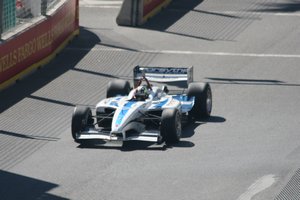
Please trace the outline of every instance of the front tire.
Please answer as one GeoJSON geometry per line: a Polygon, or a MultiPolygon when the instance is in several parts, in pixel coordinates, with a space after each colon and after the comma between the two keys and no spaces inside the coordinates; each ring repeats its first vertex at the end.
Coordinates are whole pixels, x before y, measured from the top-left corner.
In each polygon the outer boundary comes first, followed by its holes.
{"type": "Polygon", "coordinates": [[[92,117],[92,113],[90,108],[89,107],[85,107],[79,106],[80,107],[75,107],[72,118],[71,127],[72,137],[75,141],[76,142],[81,143],[81,140],[78,139],[78,137],[83,130],[88,127],[93,126],[94,120],[92,117]]]}
{"type": "Polygon", "coordinates": [[[161,134],[163,141],[165,141],[166,144],[170,144],[175,143],[180,141],[181,135],[181,119],[179,111],[176,109],[166,109],[162,111],[161,129],[160,127],[161,134]]]}
{"type": "Polygon", "coordinates": [[[212,109],[212,93],[210,85],[207,83],[198,83],[194,82],[189,84],[188,89],[187,96],[190,97],[195,97],[195,100],[194,105],[192,109],[189,113],[190,116],[196,119],[207,119],[210,117],[212,109]]]}

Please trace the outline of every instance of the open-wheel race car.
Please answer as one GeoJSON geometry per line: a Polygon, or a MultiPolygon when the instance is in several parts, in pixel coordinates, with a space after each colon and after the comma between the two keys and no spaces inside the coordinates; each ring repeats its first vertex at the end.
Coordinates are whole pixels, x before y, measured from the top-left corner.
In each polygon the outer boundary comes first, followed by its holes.
{"type": "Polygon", "coordinates": [[[136,66],[134,69],[134,86],[132,89],[128,81],[117,79],[109,82],[107,87],[106,98],[101,101],[96,105],[95,114],[92,114],[92,110],[90,107],[76,106],[73,113],[72,119],[71,130],[73,139],[78,143],[82,143],[88,140],[97,139],[107,141],[128,141],[135,140],[169,144],[179,142],[182,132],[182,123],[195,120],[209,118],[212,110],[212,94],[210,85],[207,83],[197,82],[193,82],[193,67],[185,68],[150,67],[136,66]],[[175,85],[181,82],[187,86],[183,89],[172,90],[168,88],[168,84],[175,85]],[[152,85],[156,82],[158,86],[152,85]]]}

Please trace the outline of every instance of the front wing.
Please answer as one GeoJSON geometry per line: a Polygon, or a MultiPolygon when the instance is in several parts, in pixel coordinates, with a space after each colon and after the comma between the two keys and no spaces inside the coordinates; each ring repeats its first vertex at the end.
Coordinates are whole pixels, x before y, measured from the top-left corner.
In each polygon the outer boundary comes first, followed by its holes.
{"type": "Polygon", "coordinates": [[[98,139],[108,141],[139,141],[158,142],[160,139],[160,133],[158,130],[154,130],[148,131],[148,130],[138,134],[131,134],[127,136],[123,135],[117,135],[108,131],[103,130],[99,129],[91,128],[89,128],[83,131],[82,131],[78,138],[80,140],[87,140],[98,139]]]}

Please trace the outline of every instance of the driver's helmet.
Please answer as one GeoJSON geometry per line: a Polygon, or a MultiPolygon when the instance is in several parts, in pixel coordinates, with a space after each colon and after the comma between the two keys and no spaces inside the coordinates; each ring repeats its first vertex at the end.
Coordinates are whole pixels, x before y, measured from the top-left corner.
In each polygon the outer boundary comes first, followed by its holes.
{"type": "Polygon", "coordinates": [[[146,86],[140,86],[137,90],[135,95],[138,101],[139,100],[144,100],[148,98],[149,97],[148,90],[146,86]]]}

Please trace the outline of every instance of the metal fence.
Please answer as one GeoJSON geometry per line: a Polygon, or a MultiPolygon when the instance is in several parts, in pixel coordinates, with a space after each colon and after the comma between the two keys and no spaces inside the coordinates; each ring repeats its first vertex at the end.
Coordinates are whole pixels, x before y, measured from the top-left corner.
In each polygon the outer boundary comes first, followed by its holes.
{"type": "Polygon", "coordinates": [[[14,29],[20,25],[32,21],[33,19],[38,17],[42,15],[47,15],[47,13],[50,9],[54,8],[57,4],[63,1],[64,0],[0,0],[0,40],[1,38],[1,34],[3,34],[14,29]]]}

